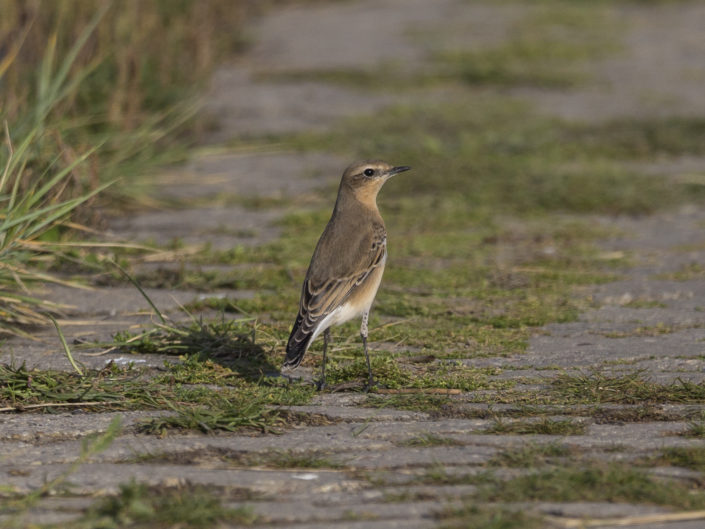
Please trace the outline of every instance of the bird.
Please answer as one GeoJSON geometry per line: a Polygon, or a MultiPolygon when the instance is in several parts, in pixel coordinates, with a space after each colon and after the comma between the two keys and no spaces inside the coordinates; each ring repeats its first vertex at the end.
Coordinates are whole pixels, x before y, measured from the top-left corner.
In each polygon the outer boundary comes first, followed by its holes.
{"type": "Polygon", "coordinates": [[[393,166],[381,160],[366,160],[353,163],[346,168],[342,176],[332,214],[315,248],[302,286],[298,312],[288,340],[283,368],[294,369],[298,367],[312,342],[322,333],[324,338],[323,357],[320,380],[316,384],[318,391],[325,388],[327,351],[330,340],[330,327],[361,316],[360,332],[368,370],[367,390],[373,387],[373,379],[367,342],[369,313],[382,279],[387,257],[387,234],[384,222],[377,207],[377,196],[384,183],[394,175],[409,170],[410,166],[393,166]]]}

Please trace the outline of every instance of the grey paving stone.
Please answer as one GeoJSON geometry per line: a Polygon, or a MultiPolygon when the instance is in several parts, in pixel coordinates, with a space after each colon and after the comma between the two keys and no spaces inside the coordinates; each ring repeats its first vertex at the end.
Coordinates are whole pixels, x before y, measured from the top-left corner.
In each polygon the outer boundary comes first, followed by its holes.
{"type": "Polygon", "coordinates": [[[333,419],[339,419],[349,421],[402,421],[422,420],[428,418],[428,415],[424,413],[400,410],[369,408],[355,408],[343,406],[328,405],[324,407],[316,406],[293,406],[286,408],[291,410],[306,413],[321,413],[333,419]]]}
{"type": "Polygon", "coordinates": [[[50,443],[57,440],[74,439],[105,431],[112,421],[117,417],[121,417],[123,429],[129,429],[137,422],[149,417],[161,415],[166,412],[161,411],[153,412],[143,411],[96,413],[79,411],[68,413],[46,414],[36,413],[14,414],[0,414],[1,427],[0,432],[0,440],[7,441],[23,441],[19,446],[34,446],[35,444],[50,443]]]}
{"type": "MultiPolygon", "coordinates": [[[[274,498],[284,494],[300,493],[321,494],[333,491],[348,490],[353,491],[367,486],[362,482],[348,477],[343,472],[320,469],[313,471],[302,470],[226,469],[203,468],[176,464],[166,465],[89,463],[79,467],[69,478],[68,482],[74,494],[80,495],[97,494],[114,494],[118,492],[118,485],[134,479],[147,484],[174,487],[189,484],[215,487],[225,489],[242,489],[266,498],[274,498]]],[[[7,476],[5,484],[19,492],[27,492],[40,486],[68,469],[68,465],[48,464],[42,465],[41,472],[33,473],[28,476],[7,476]]]]}
{"type": "Polygon", "coordinates": [[[279,523],[294,524],[306,522],[326,522],[333,523],[348,519],[352,521],[359,520],[364,521],[381,522],[393,520],[411,520],[429,518],[443,508],[443,504],[436,501],[418,501],[402,503],[376,503],[368,502],[359,504],[337,505],[330,506],[316,505],[311,501],[307,502],[278,502],[245,502],[232,504],[236,506],[248,505],[265,520],[279,523]]]}
{"type": "MultiPolygon", "coordinates": [[[[393,529],[425,529],[437,527],[437,522],[434,520],[418,520],[398,519],[396,520],[381,520],[377,521],[373,520],[356,521],[342,520],[308,523],[292,524],[288,526],[294,529],[393,529]]],[[[258,527],[264,529],[279,529],[280,525],[277,524],[273,525],[263,525],[258,527]]]]}
{"type": "Polygon", "coordinates": [[[593,502],[568,502],[564,503],[550,502],[540,502],[536,503],[527,503],[513,504],[513,506],[551,515],[574,518],[613,518],[644,515],[669,512],[671,510],[663,507],[648,505],[633,505],[625,503],[593,502]]]}

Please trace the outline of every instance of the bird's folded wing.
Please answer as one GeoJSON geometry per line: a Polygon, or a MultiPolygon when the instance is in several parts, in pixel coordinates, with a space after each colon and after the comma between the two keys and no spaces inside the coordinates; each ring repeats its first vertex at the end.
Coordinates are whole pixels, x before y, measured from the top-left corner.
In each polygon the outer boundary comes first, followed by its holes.
{"type": "Polygon", "coordinates": [[[370,251],[362,256],[357,263],[353,263],[350,274],[340,277],[318,278],[314,277],[308,278],[304,282],[299,315],[302,319],[302,330],[306,332],[314,329],[318,322],[344,303],[356,287],[362,284],[372,272],[384,263],[386,252],[386,235],[382,233],[376,233],[370,245],[370,251]]]}

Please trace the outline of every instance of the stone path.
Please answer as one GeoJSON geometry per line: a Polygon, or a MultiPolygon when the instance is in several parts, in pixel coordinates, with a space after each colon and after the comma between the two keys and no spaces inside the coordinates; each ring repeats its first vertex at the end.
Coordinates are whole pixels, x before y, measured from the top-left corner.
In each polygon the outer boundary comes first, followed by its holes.
{"type": "MultiPolygon", "coordinates": [[[[703,441],[679,436],[698,407],[673,405],[653,407],[666,419],[652,422],[597,421],[588,415],[553,416],[586,424],[585,433],[571,436],[483,434],[497,421],[470,402],[471,394],[453,397],[470,411],[466,418],[446,418],[424,413],[357,407],[364,396],[343,393],[318,395],[311,406],[295,408],[327,416],[329,425],[295,428],[280,435],[171,435],[163,439],[136,434],[133,427],[141,412],[124,413],[124,430],[112,446],[70,476],[76,498],[45,498],[30,515],[37,524],[73,519],[98,495],[117,492],[117,486],[133,478],[154,485],[202,484],[227,490],[228,505],[250,505],[268,527],[325,528],[427,528],[438,526],[435,513],[458,502],[476,486],[459,484],[420,484],[420,477],[439,467],[450,475],[471,474],[503,450],[555,442],[605,460],[631,461],[667,447],[702,445],[703,441]],[[287,449],[322,453],[340,469],[273,469],[237,465],[238,457],[287,449]],[[457,441],[455,446],[409,446],[404,442],[430,434],[457,441]],[[135,462],[140,454],[165,454],[164,461],[135,462]],[[379,482],[367,480],[366,472],[374,470],[379,482]]],[[[478,47],[501,42],[526,8],[509,4],[470,3],[459,0],[357,0],[285,7],[261,19],[252,30],[253,48],[243,57],[217,71],[207,101],[207,110],[217,116],[220,128],[213,134],[214,143],[250,135],[326,129],[343,117],[366,114],[400,99],[441,95],[372,93],[323,82],[269,80],[267,74],[300,70],[377,67],[391,62],[402,68],[423,68],[428,60],[428,43],[414,34],[444,28],[446,42],[478,47]]],[[[679,379],[702,382],[705,377],[705,282],[698,278],[681,281],[664,278],[687,264],[705,262],[705,212],[686,208],[646,218],[596,219],[619,229],[620,236],[602,243],[606,251],[629,251],[635,264],[627,279],[593,288],[595,306],[573,323],[549,325],[532,339],[528,353],[516,357],[470,359],[469,365],[512,368],[508,376],[540,376],[539,368],[551,366],[580,371],[612,360],[616,368],[644,368],[653,379],[663,383],[679,379]],[[656,325],[675,326],[674,332],[644,336],[637,329],[656,325]],[[652,304],[651,308],[630,308],[634,300],[652,304]]],[[[181,211],[152,211],[112,221],[111,229],[117,237],[166,243],[177,237],[187,245],[208,241],[218,249],[265,242],[277,237],[276,213],[225,200],[222,207],[187,207],[188,200],[215,196],[280,199],[332,186],[348,161],[335,156],[283,152],[245,153],[224,151],[207,153],[157,178],[163,194],[186,204],[181,211]],[[238,230],[227,230],[234,218],[238,230]]],[[[619,8],[627,31],[623,52],[590,66],[601,83],[582,91],[524,90],[517,92],[546,111],[573,118],[605,118],[621,113],[648,115],[705,113],[705,94],[703,90],[705,5],[681,2],[619,8]]],[[[115,413],[77,413],[0,415],[0,483],[27,492],[65,470],[80,452],[82,437],[105,429],[115,413]]],[[[150,321],[149,306],[134,289],[125,286],[75,292],[56,287],[47,293],[55,301],[72,300],[63,325],[69,337],[107,338],[114,332],[150,321]]],[[[49,328],[40,343],[9,339],[0,350],[0,362],[21,361],[44,368],[70,369],[49,328]]],[[[615,517],[668,511],[661,507],[623,504],[539,503],[532,508],[540,513],[570,517],[592,516],[615,517]]],[[[161,309],[176,314],[179,305],[197,298],[199,292],[148,290],[161,309]]],[[[705,171],[704,159],[668,163],[675,173],[705,171]]],[[[681,468],[659,467],[659,474],[702,481],[703,476],[681,468]]],[[[705,525],[704,520],[639,526],[645,528],[694,529],[705,525]]],[[[137,354],[129,359],[145,365],[162,366],[164,357],[137,354]]],[[[99,368],[110,358],[76,354],[87,366],[99,368]]],[[[235,300],[253,293],[223,290],[235,300]]]]}

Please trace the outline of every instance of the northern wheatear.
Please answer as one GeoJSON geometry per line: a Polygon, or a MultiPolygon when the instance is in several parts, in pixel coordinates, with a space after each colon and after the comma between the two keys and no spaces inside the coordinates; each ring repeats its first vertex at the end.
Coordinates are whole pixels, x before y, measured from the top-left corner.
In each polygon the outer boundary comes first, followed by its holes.
{"type": "Polygon", "coordinates": [[[373,380],[367,344],[369,312],[381,281],[387,256],[386,245],[386,229],[376,203],[376,197],[383,184],[393,175],[411,169],[407,166],[393,166],[378,160],[353,163],[344,171],[332,215],[315,248],[303,285],[298,314],[288,341],[284,366],[292,369],[298,367],[313,340],[322,333],[324,337],[323,361],[319,389],[325,387],[326,354],[329,341],[329,327],[340,324],[362,315],[361,334],[368,370],[368,387],[372,386],[373,380]]]}

